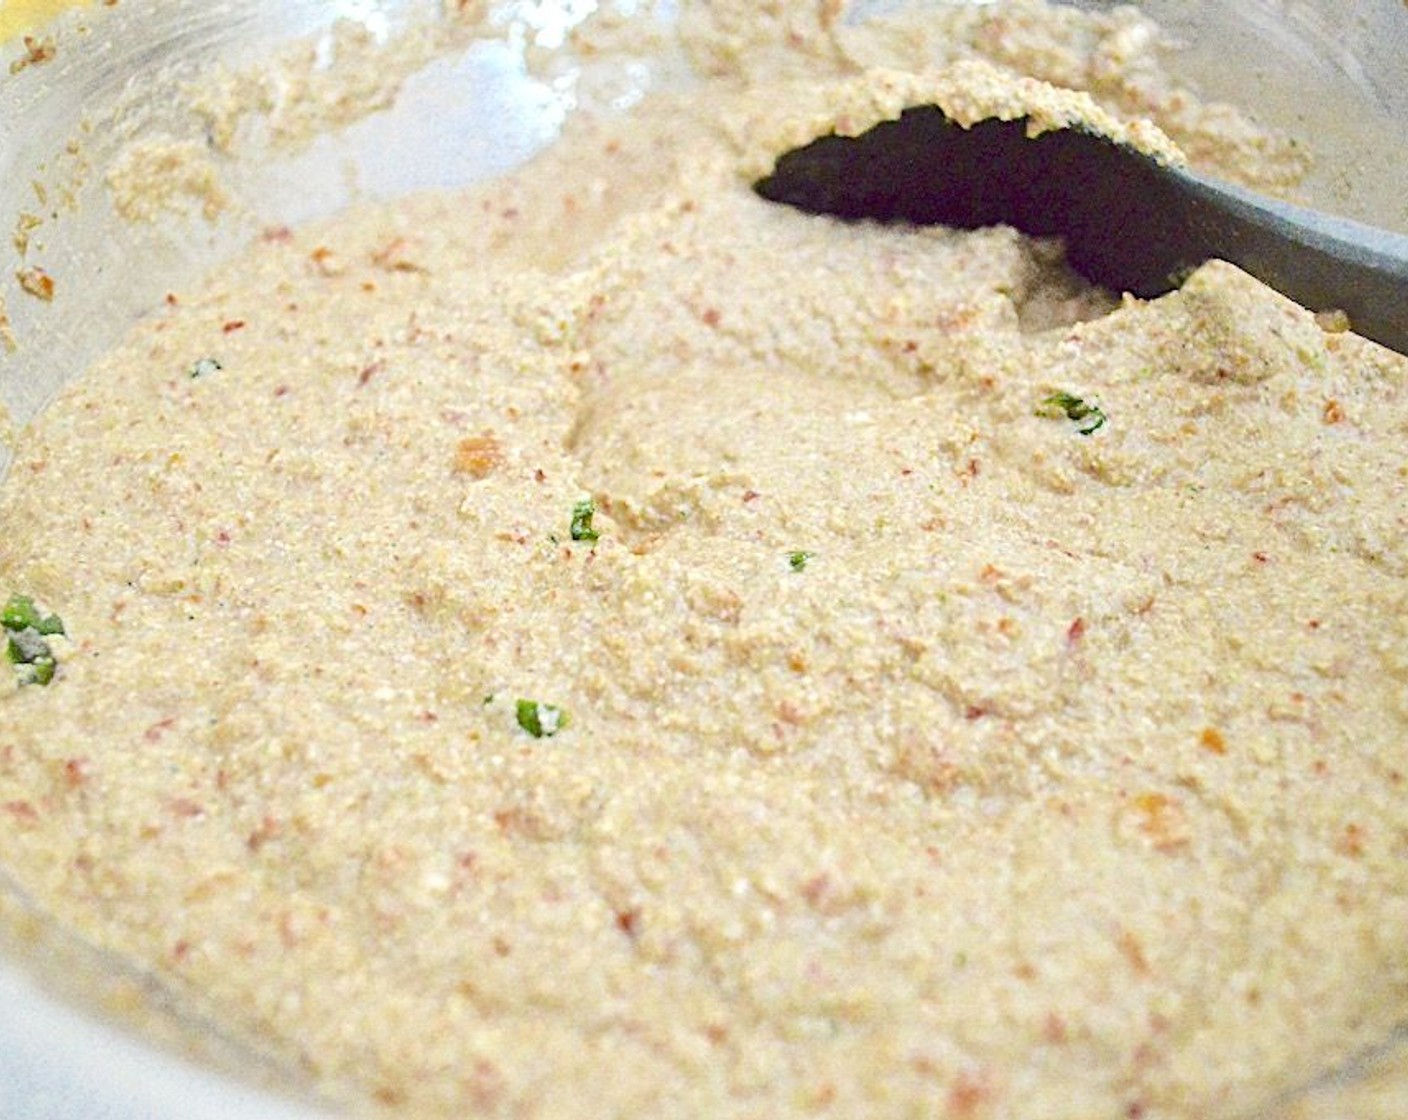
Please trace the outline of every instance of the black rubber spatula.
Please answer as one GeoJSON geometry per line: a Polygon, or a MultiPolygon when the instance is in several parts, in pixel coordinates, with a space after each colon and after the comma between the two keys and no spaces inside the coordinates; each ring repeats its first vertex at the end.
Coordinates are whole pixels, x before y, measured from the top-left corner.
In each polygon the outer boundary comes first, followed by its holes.
{"type": "Polygon", "coordinates": [[[1176,287],[1191,269],[1212,258],[1226,259],[1310,310],[1343,310],[1355,332],[1408,355],[1408,237],[1269,199],[1162,162],[1093,132],[1068,127],[1028,137],[1026,120],[984,120],[967,129],[951,122],[937,106],[918,106],[853,138],[827,136],[784,154],[755,189],[766,199],[842,218],[948,225],[967,229],[1003,223],[1033,235],[1063,237],[1070,266],[1094,283],[1150,299],[1176,287]]]}

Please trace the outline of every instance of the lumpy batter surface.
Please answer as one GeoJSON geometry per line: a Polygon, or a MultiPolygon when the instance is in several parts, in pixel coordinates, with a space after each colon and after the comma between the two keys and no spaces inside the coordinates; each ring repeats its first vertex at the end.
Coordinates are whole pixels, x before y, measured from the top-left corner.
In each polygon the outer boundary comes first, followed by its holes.
{"type": "Polygon", "coordinates": [[[269,235],[195,291],[176,294],[26,432],[0,501],[0,586],[62,616],[54,679],[0,695],[0,827],[5,871],[57,923],[132,961],[237,1035],[260,1039],[353,1108],[429,1116],[1208,1118],[1261,1113],[1408,1019],[1408,362],[1300,309],[1228,265],[1208,263],[1175,293],[1147,304],[1088,289],[1062,268],[1059,247],[1013,234],[844,225],[763,202],[749,184],[786,147],[920,98],[1005,89],[1041,105],[1057,95],[1015,72],[1090,91],[1112,123],[1155,122],[1198,161],[1267,188],[1288,185],[1298,156],[1227,110],[1204,110],[1165,78],[1147,21],[1017,4],[934,10],[853,27],[832,4],[687,6],[679,25],[699,80],[620,115],[581,113],[559,146],[509,180],[269,235]]]}

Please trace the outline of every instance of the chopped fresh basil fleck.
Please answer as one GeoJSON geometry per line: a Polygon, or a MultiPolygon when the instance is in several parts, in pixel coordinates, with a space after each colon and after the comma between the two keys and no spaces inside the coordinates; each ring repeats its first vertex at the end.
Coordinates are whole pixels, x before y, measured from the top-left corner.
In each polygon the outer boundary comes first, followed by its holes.
{"type": "Polygon", "coordinates": [[[21,631],[13,631],[8,634],[6,653],[7,658],[15,667],[20,685],[38,684],[47,686],[54,677],[57,662],[47,642],[33,628],[21,631]]]}
{"type": "Polygon", "coordinates": [[[27,596],[13,595],[0,614],[0,622],[6,630],[23,630],[27,628],[37,628],[39,614],[32,599],[27,596]]]}
{"type": "Polygon", "coordinates": [[[574,504],[570,526],[571,540],[576,541],[596,542],[599,538],[601,533],[593,528],[593,520],[595,513],[595,506],[593,500],[587,499],[574,504]]]}
{"type": "Polygon", "coordinates": [[[558,707],[529,700],[520,699],[517,703],[516,710],[517,722],[522,729],[535,738],[552,737],[568,725],[568,714],[558,707]]]}
{"type": "Polygon", "coordinates": [[[794,551],[789,554],[788,558],[789,566],[793,571],[800,572],[804,570],[815,554],[805,551],[794,551]]]}
{"type": "Polygon", "coordinates": [[[0,612],[0,624],[6,633],[5,650],[7,660],[15,666],[18,678],[22,685],[32,684],[47,685],[53,680],[57,662],[46,637],[65,634],[64,625],[57,615],[43,615],[29,596],[13,595],[0,612]]]}
{"type": "Polygon", "coordinates": [[[1047,417],[1064,417],[1076,423],[1080,434],[1088,436],[1106,424],[1108,416],[1096,405],[1090,404],[1081,398],[1066,392],[1058,392],[1044,399],[1041,406],[1037,411],[1037,415],[1047,417]]]}
{"type": "Polygon", "coordinates": [[[15,664],[31,664],[38,660],[52,657],[52,652],[45,638],[34,627],[20,630],[13,630],[7,636],[9,657],[15,664]]]}
{"type": "Polygon", "coordinates": [[[0,613],[0,623],[6,630],[17,631],[32,629],[45,636],[61,635],[65,634],[64,625],[57,615],[42,616],[31,597],[22,595],[13,595],[0,613]]]}
{"type": "Polygon", "coordinates": [[[222,364],[216,359],[209,357],[203,357],[194,362],[188,371],[188,376],[193,379],[198,379],[209,375],[222,369],[222,364]]]}

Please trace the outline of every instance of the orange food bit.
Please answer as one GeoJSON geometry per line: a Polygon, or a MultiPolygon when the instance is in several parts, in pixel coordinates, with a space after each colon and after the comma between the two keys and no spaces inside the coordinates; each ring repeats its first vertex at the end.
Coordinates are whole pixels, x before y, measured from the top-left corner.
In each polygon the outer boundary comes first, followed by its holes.
{"type": "Polygon", "coordinates": [[[1168,852],[1186,845],[1190,839],[1186,815],[1177,801],[1161,793],[1149,792],[1134,798],[1134,806],[1142,816],[1139,827],[1150,839],[1159,851],[1168,852]]]}
{"type": "Polygon", "coordinates": [[[1220,731],[1212,727],[1206,727],[1199,736],[1199,745],[1204,749],[1219,756],[1227,754],[1227,745],[1224,737],[1220,731]]]}
{"type": "Polygon", "coordinates": [[[37,266],[20,270],[16,273],[16,277],[22,289],[28,294],[45,302],[53,301],[55,290],[54,279],[43,269],[37,266]]]}
{"type": "Polygon", "coordinates": [[[487,477],[503,464],[502,446],[492,433],[485,433],[479,436],[469,437],[460,441],[457,447],[454,460],[454,468],[457,473],[468,474],[477,479],[483,479],[487,477]]]}

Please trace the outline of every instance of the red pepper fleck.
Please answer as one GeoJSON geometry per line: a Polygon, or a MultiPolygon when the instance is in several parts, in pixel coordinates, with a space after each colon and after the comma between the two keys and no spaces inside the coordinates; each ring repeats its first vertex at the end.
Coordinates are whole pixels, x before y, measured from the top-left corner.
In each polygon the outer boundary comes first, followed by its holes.
{"type": "Polygon", "coordinates": [[[410,242],[405,238],[397,237],[372,254],[371,261],[377,268],[389,272],[411,273],[425,271],[420,265],[410,259],[409,252],[411,248],[410,242]]]}
{"type": "Polygon", "coordinates": [[[25,800],[15,800],[4,803],[3,809],[19,819],[33,822],[39,820],[39,814],[32,804],[25,800]]]}
{"type": "Polygon", "coordinates": [[[1151,969],[1141,943],[1134,933],[1126,929],[1120,931],[1117,940],[1117,946],[1132,970],[1136,975],[1146,977],[1151,974],[1151,969]]]}
{"type": "Polygon", "coordinates": [[[978,1079],[967,1073],[961,1073],[950,1089],[947,1101],[947,1116],[954,1120],[967,1120],[971,1117],[975,1116],[989,1094],[987,1089],[978,1079]]]}
{"type": "Polygon", "coordinates": [[[47,37],[41,38],[25,34],[23,41],[25,52],[22,56],[10,63],[9,70],[10,75],[17,75],[30,66],[41,65],[51,61],[56,57],[57,49],[53,40],[47,37]]]}
{"type": "Polygon", "coordinates": [[[632,908],[616,912],[616,927],[634,941],[639,936],[641,917],[641,912],[639,908],[632,908]]]}
{"type": "Polygon", "coordinates": [[[1270,559],[1269,555],[1263,551],[1257,551],[1253,553],[1253,559],[1260,564],[1265,564],[1269,563],[1270,559]]]}
{"type": "Polygon", "coordinates": [[[229,334],[244,328],[247,325],[245,320],[236,319],[225,322],[222,327],[223,333],[229,334]]]}
{"type": "Polygon", "coordinates": [[[160,740],[164,733],[174,727],[176,721],[175,717],[169,717],[148,727],[144,733],[144,738],[147,742],[154,743],[160,740]]]}
{"type": "Polygon", "coordinates": [[[258,826],[252,831],[247,839],[247,845],[252,852],[258,852],[266,843],[277,838],[282,833],[282,826],[275,818],[266,815],[258,826]]]}
{"type": "Polygon", "coordinates": [[[1082,617],[1077,617],[1069,626],[1066,634],[1067,642],[1072,645],[1077,644],[1083,637],[1086,631],[1086,623],[1082,617]]]}
{"type": "Polygon", "coordinates": [[[1356,859],[1362,857],[1365,852],[1365,840],[1366,830],[1360,825],[1353,823],[1348,823],[1335,843],[1335,849],[1338,853],[1347,857],[1356,859]]]}

